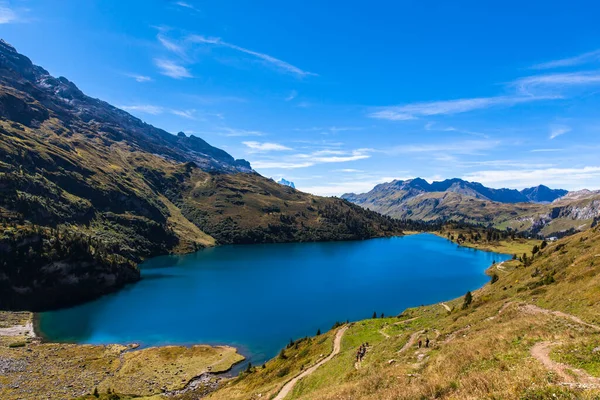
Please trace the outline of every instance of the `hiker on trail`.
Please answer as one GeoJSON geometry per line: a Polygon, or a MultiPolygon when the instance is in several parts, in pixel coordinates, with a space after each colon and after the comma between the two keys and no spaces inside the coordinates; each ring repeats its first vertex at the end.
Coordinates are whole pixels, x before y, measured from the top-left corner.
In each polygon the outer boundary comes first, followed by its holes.
{"type": "Polygon", "coordinates": [[[361,344],[357,352],[357,362],[363,361],[361,360],[363,359],[366,352],[366,348],[365,344],[361,344]]]}
{"type": "Polygon", "coordinates": [[[418,343],[418,348],[421,348],[422,346],[422,340],[419,340],[418,343]]]}
{"type": "Polygon", "coordinates": [[[425,347],[428,348],[429,348],[429,345],[430,341],[428,337],[426,338],[425,347]]]}

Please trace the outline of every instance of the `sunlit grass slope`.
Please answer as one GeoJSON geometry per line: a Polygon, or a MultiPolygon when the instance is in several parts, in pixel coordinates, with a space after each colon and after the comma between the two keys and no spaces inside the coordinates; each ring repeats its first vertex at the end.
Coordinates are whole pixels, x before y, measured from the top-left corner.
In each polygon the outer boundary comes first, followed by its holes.
{"type": "MultiPolygon", "coordinates": [[[[600,363],[599,351],[600,299],[600,231],[596,228],[549,245],[536,254],[530,266],[524,266],[518,259],[490,267],[489,275],[497,275],[497,280],[474,292],[472,303],[465,307],[463,297],[446,303],[450,311],[440,304],[410,309],[398,317],[369,319],[352,323],[343,338],[342,352],[332,360],[298,383],[287,399],[484,399],[591,399],[600,397],[600,363]],[[370,346],[362,363],[355,365],[356,349],[366,341],[370,346]],[[431,339],[430,348],[417,348],[418,340],[431,339]],[[544,357],[548,359],[548,366],[542,363],[544,357]]],[[[278,371],[284,368],[280,360],[263,369],[244,374],[213,394],[210,399],[245,399],[272,398],[286,380],[300,373],[299,365],[290,361],[286,379],[273,380],[267,378],[277,364],[278,371]]]]}

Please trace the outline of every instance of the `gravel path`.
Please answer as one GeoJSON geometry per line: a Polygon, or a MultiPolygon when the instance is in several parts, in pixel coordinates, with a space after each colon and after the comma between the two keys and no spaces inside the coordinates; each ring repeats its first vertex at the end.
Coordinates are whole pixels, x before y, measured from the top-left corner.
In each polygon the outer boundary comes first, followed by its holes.
{"type": "Polygon", "coordinates": [[[330,355],[313,366],[309,368],[286,383],[274,399],[275,400],[283,400],[293,389],[298,382],[299,381],[307,376],[311,375],[314,372],[321,366],[329,361],[340,352],[341,348],[341,341],[344,334],[348,328],[348,326],[344,326],[337,331],[334,341],[333,351],[330,354],[330,355]]]}

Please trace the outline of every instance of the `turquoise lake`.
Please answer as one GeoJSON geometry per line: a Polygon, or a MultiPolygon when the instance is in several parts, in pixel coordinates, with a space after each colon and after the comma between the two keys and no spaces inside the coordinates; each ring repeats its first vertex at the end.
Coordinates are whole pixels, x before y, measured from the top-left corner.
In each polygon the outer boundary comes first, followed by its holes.
{"type": "Polygon", "coordinates": [[[79,306],[40,314],[40,329],[49,340],[94,344],[111,343],[139,343],[145,346],[172,344],[225,344],[234,346],[254,364],[259,364],[277,354],[290,340],[328,330],[337,321],[369,319],[375,311],[389,316],[398,314],[408,307],[434,303],[458,297],[485,284],[490,278],[483,273],[492,263],[507,260],[510,256],[464,248],[431,234],[420,234],[411,236],[344,242],[278,244],[227,246],[208,249],[182,256],[165,256],[152,259],[141,265],[143,280],[118,292],[79,306]]]}

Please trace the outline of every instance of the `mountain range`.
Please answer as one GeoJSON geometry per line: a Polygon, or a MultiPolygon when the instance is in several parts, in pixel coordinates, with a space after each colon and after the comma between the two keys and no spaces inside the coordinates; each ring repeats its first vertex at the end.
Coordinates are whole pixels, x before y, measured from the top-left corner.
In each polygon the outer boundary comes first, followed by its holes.
{"type": "Polygon", "coordinates": [[[459,179],[449,179],[444,181],[429,183],[422,178],[407,180],[396,180],[375,186],[371,191],[361,194],[350,193],[342,195],[342,198],[361,206],[396,218],[429,221],[440,220],[445,221],[450,220],[481,224],[501,229],[510,229],[548,236],[559,235],[587,228],[595,224],[600,217],[600,192],[585,190],[571,193],[561,189],[551,189],[542,185],[520,191],[513,189],[493,189],[476,182],[470,182],[459,179]]]}
{"type": "Polygon", "coordinates": [[[0,308],[48,309],[77,303],[117,289],[141,277],[135,264],[146,258],[162,254],[187,252],[219,244],[360,239],[401,233],[398,222],[340,199],[314,196],[277,183],[256,173],[247,161],[237,159],[200,138],[182,133],[175,135],[150,125],[103,101],[89,97],[64,77],[55,78],[2,40],[0,46],[0,308]]]}
{"type": "Polygon", "coordinates": [[[503,203],[525,203],[529,202],[540,203],[548,203],[558,199],[566,195],[569,191],[561,189],[551,189],[543,185],[525,189],[520,191],[515,189],[495,189],[487,187],[477,182],[469,182],[458,178],[441,181],[435,181],[429,184],[426,180],[419,178],[407,180],[397,180],[387,183],[383,183],[376,186],[370,192],[362,194],[349,193],[342,195],[342,198],[347,199],[358,204],[374,199],[379,195],[389,196],[398,193],[404,194],[404,197],[413,197],[423,193],[442,192],[455,193],[475,198],[480,199],[503,203]]]}

